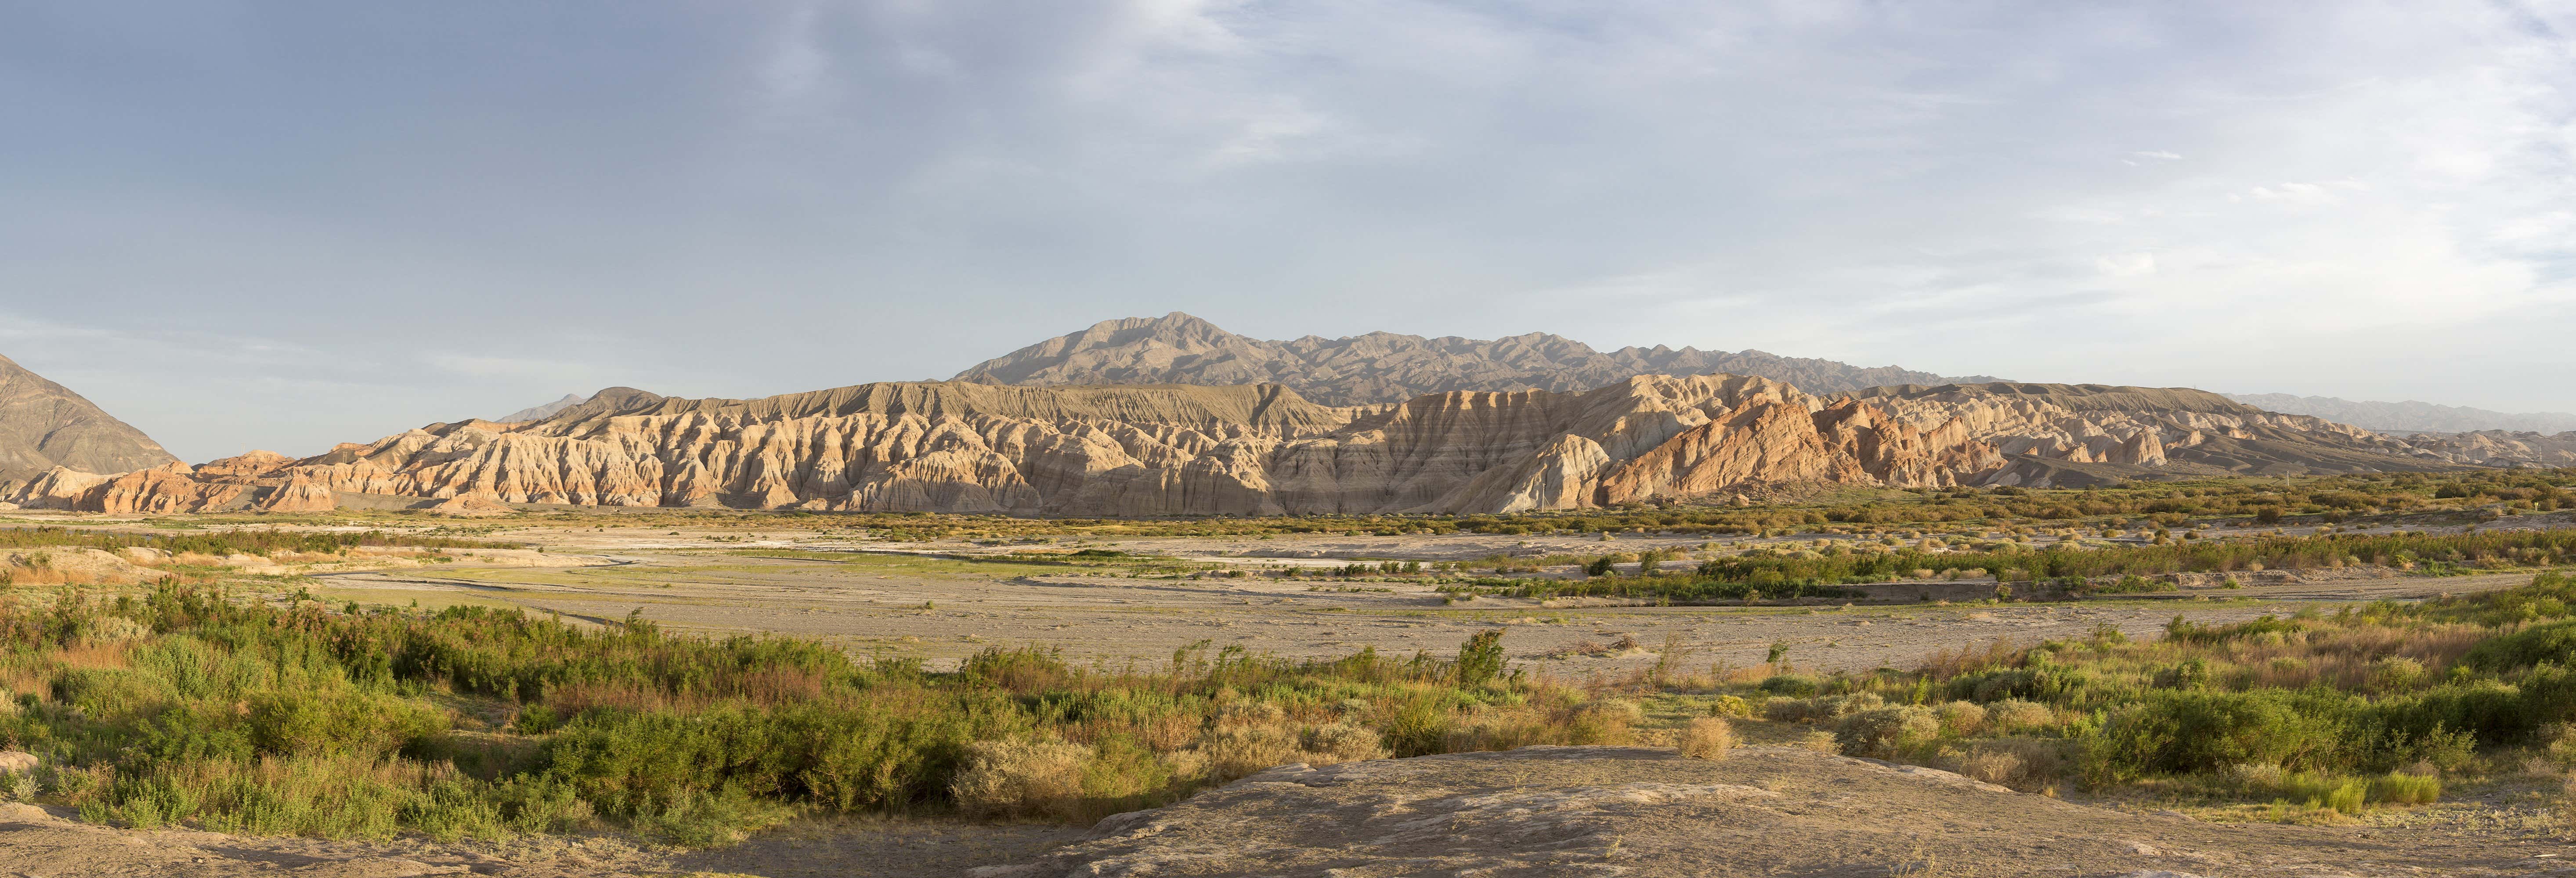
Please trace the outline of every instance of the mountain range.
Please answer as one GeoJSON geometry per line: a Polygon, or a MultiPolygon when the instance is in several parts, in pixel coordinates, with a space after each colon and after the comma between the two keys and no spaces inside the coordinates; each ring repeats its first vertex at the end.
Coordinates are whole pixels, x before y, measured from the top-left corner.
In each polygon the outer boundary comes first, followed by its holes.
{"type": "Polygon", "coordinates": [[[1589,390],[1638,374],[1694,375],[1720,373],[1770,378],[1812,394],[1833,394],[1891,385],[1995,382],[1992,376],[1947,377],[1893,366],[1861,367],[1828,360],[1783,357],[1756,350],[1732,352],[1630,347],[1604,352],[1558,335],[1533,333],[1488,341],[1377,332],[1332,340],[1312,335],[1282,342],[1230,333],[1201,318],[1174,311],[1162,317],[1113,320],[1029,346],[962,371],[950,380],[1017,385],[1168,384],[1215,385],[1282,384],[1319,404],[1339,406],[1402,402],[1421,395],[1452,391],[1589,390]]]}
{"type": "Polygon", "coordinates": [[[2417,401],[2395,402],[2355,401],[2336,398],[2282,394],[2224,394],[2235,401],[2274,411],[2311,415],[2380,431],[2459,433],[2481,431],[2533,432],[2551,434],[2576,430],[2576,412],[2509,413],[2473,408],[2441,405],[2417,401]]]}
{"type": "Polygon", "coordinates": [[[752,399],[685,399],[620,386],[491,419],[440,423],[298,459],[261,451],[189,467],[67,390],[0,360],[7,444],[21,474],[0,480],[0,504],[113,512],[320,511],[345,506],[490,510],[506,503],[1109,516],[1391,512],[1477,513],[1590,507],[1650,500],[1708,500],[1774,485],[1808,483],[1909,487],[2089,485],[2130,478],[2437,470],[2477,464],[2576,463],[2576,436],[2472,433],[2398,438],[2308,415],[2273,412],[2198,390],[1981,381],[1748,352],[1626,348],[1604,353],[1556,335],[1534,334],[1489,341],[1376,333],[1344,339],[1251,340],[1179,313],[1102,323],[975,366],[951,381],[877,383],[752,399]]]}

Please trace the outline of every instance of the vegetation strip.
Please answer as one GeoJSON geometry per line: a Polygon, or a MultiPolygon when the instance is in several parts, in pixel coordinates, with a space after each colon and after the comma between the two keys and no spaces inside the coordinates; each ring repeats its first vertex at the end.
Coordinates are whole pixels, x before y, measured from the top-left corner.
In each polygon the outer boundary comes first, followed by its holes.
{"type": "Polygon", "coordinates": [[[175,535],[131,533],[46,526],[0,528],[0,549],[85,548],[114,552],[126,548],[150,548],[173,554],[192,553],[220,556],[239,554],[265,556],[276,553],[332,554],[358,547],[404,547],[442,549],[492,548],[497,549],[525,548],[523,543],[404,534],[373,530],[362,532],[323,532],[258,529],[213,530],[175,535]]]}
{"type": "Polygon", "coordinates": [[[2145,577],[2187,573],[2223,573],[2378,565],[2440,574],[2558,564],[2576,558],[2576,530],[2492,531],[2448,535],[2335,535],[2159,545],[2121,545],[2080,549],[2061,544],[2042,550],[2004,543],[1972,551],[1926,552],[1910,549],[1885,552],[1752,550],[1739,557],[1713,560],[1667,574],[1648,559],[1637,576],[1612,575],[1608,555],[1594,561],[1596,574],[1583,579],[1524,579],[1485,577],[1441,587],[1447,592],[1527,598],[1578,597],[1643,598],[1683,603],[1850,596],[1845,586],[1949,574],[1948,578],[1995,576],[1999,583],[2046,583],[2066,592],[2084,594],[2172,590],[2172,583],[2147,581],[2145,577]]]}
{"type": "Polygon", "coordinates": [[[947,674],[901,658],[856,659],[815,641],[750,636],[715,640],[669,634],[635,617],[599,633],[516,612],[457,606],[434,613],[240,601],[205,591],[167,586],[139,599],[61,590],[40,610],[22,589],[0,620],[0,679],[15,696],[0,741],[40,754],[46,767],[27,792],[77,807],[86,819],[144,827],[183,823],[225,831],[377,836],[408,830],[443,838],[563,831],[605,820],[688,844],[720,843],[803,810],[831,813],[953,812],[1087,818],[1162,802],[1275,764],[1624,739],[1627,712],[1569,687],[1504,671],[1498,632],[1475,638],[1456,660],[1361,653],[1334,661],[1295,661],[1193,647],[1158,667],[1071,666],[1046,649],[988,649],[947,674]]]}

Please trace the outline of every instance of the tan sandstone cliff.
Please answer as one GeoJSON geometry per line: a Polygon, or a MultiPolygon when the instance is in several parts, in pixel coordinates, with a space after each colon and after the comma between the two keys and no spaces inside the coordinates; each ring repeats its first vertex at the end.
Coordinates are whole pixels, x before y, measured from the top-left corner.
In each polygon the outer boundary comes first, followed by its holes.
{"type": "Polygon", "coordinates": [[[1748,485],[1807,483],[1908,486],[2072,484],[2150,473],[2323,472],[2436,467],[2397,440],[2311,418],[2265,413],[2200,391],[2004,383],[1882,388],[1827,400],[1766,378],[1639,375],[1586,391],[1443,392],[1383,406],[1322,407],[1279,385],[1022,387],[960,382],[880,383],[749,400],[668,398],[617,387],[535,423],[440,423],[297,461],[262,452],[191,468],[178,464],[103,477],[55,469],[6,500],[24,505],[120,512],[170,512],[215,509],[326,510],[348,497],[496,503],[1127,516],[1352,512],[1504,512],[1722,495],[1748,485]]]}

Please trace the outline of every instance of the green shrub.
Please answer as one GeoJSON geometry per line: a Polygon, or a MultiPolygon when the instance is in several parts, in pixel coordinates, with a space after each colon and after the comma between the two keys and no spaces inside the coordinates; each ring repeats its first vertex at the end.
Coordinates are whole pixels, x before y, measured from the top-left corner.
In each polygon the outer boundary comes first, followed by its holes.
{"type": "Polygon", "coordinates": [[[2388,656],[2373,661],[2369,669],[2369,675],[2366,685],[2372,691],[2384,693],[2402,692],[2416,688],[2427,678],[2427,672],[2422,663],[2414,659],[2400,656],[2388,656]]]}
{"type": "Polygon", "coordinates": [[[256,694],[247,700],[247,730],[250,741],[263,754],[290,757],[351,756],[372,759],[415,748],[448,728],[447,716],[437,710],[393,696],[344,692],[269,692],[256,694]]]}
{"type": "Polygon", "coordinates": [[[1850,714],[1842,719],[1834,732],[1837,748],[1845,755],[1886,759],[1937,738],[1942,730],[1941,720],[1933,710],[1917,705],[1871,708],[1850,714]]]}
{"type": "Polygon", "coordinates": [[[2369,797],[2371,801],[2410,805],[2434,803],[2439,800],[2443,785],[2438,777],[2422,776],[2392,772],[2369,782],[2369,797]]]}
{"type": "Polygon", "coordinates": [[[2485,640],[2474,647],[2462,659],[2463,664],[2485,671],[2501,671],[2546,663],[2563,666],[2576,665],[2576,620],[2561,620],[2532,626],[2519,631],[2485,640]]]}
{"type": "Polygon", "coordinates": [[[1523,679],[1506,668],[1497,630],[1469,639],[1454,661],[1386,658],[1369,649],[1334,661],[1295,661],[1194,646],[1159,671],[1068,667],[1049,649],[986,649],[952,673],[927,673],[917,660],[855,661],[828,645],[777,637],[675,638],[637,616],[595,632],[520,613],[473,608],[335,613],[303,603],[289,609],[184,587],[164,587],[144,600],[107,603],[68,590],[49,606],[0,602],[0,670],[45,684],[0,716],[0,737],[48,754],[51,793],[93,820],[342,836],[417,831],[445,838],[564,831],[601,819],[684,844],[723,843],[805,809],[831,813],[990,809],[967,762],[977,742],[1075,739],[1082,753],[1041,816],[1079,820],[1166,803],[1216,776],[1293,760],[1321,763],[1527,743],[1625,742],[1636,708],[1523,679]],[[125,668],[69,665],[64,632],[94,629],[105,618],[144,634],[122,641],[125,668]],[[512,718],[509,733],[451,731],[446,707],[460,699],[512,718]]]}
{"type": "Polygon", "coordinates": [[[1479,687],[1499,677],[1504,671],[1505,659],[1500,640],[1504,630],[1495,628],[1475,632],[1460,648],[1455,665],[1458,685],[1465,689],[1479,687]]]}
{"type": "Polygon", "coordinates": [[[1792,674],[1776,674],[1763,680],[1757,685],[1761,691],[1775,695],[1803,698],[1815,695],[1821,690],[1817,681],[1808,676],[1792,674]]]}
{"type": "Polygon", "coordinates": [[[2249,692],[2159,691],[2147,695],[2141,702],[2118,711],[2088,741],[2083,761],[2086,775],[2098,782],[2125,781],[2152,774],[2192,774],[2243,764],[2277,765],[2294,771],[2340,764],[2355,707],[2349,698],[2338,693],[2258,690],[2249,692]]]}
{"type": "Polygon", "coordinates": [[[1397,757],[1417,756],[1446,752],[1450,734],[1456,724],[1453,712],[1441,709],[1440,705],[1425,699],[1412,699],[1402,704],[1385,721],[1381,730],[1384,748],[1397,757]]]}

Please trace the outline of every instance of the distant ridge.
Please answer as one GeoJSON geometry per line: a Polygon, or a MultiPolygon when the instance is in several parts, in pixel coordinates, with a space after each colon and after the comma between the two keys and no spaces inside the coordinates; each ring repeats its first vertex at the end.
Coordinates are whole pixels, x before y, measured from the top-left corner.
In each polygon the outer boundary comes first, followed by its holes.
{"type": "Polygon", "coordinates": [[[2509,413],[2415,401],[2398,402],[2354,401],[2337,398],[2278,394],[2223,394],[2230,399],[2272,411],[2311,415],[2338,422],[2384,431],[2457,433],[2489,430],[2554,433],[2576,430],[2576,412],[2509,413]]]}
{"type": "Polygon", "coordinates": [[[516,423],[542,420],[564,410],[586,402],[590,397],[574,394],[568,394],[559,399],[549,403],[520,410],[491,420],[497,423],[516,423]]]}
{"type": "Polygon", "coordinates": [[[1203,385],[1282,384],[1317,403],[1337,406],[1396,403],[1428,393],[1538,389],[1575,393],[1641,374],[1697,375],[1719,373],[1765,377],[1823,396],[1879,386],[1995,382],[1991,376],[1948,377],[1891,366],[1862,367],[1821,359],[1784,357],[1756,350],[1734,352],[1628,347],[1605,353],[1558,335],[1534,333],[1491,340],[1420,336],[1378,332],[1337,339],[1310,336],[1286,341],[1261,340],[1230,332],[1181,311],[1159,317],[1104,321],[1084,330],[1035,344],[965,370],[951,380],[1018,385],[1173,384],[1203,385]]]}
{"type": "Polygon", "coordinates": [[[113,417],[73,391],[28,370],[5,357],[0,357],[0,478],[31,475],[59,467],[102,475],[161,466],[177,459],[141,431],[113,417]]]}

